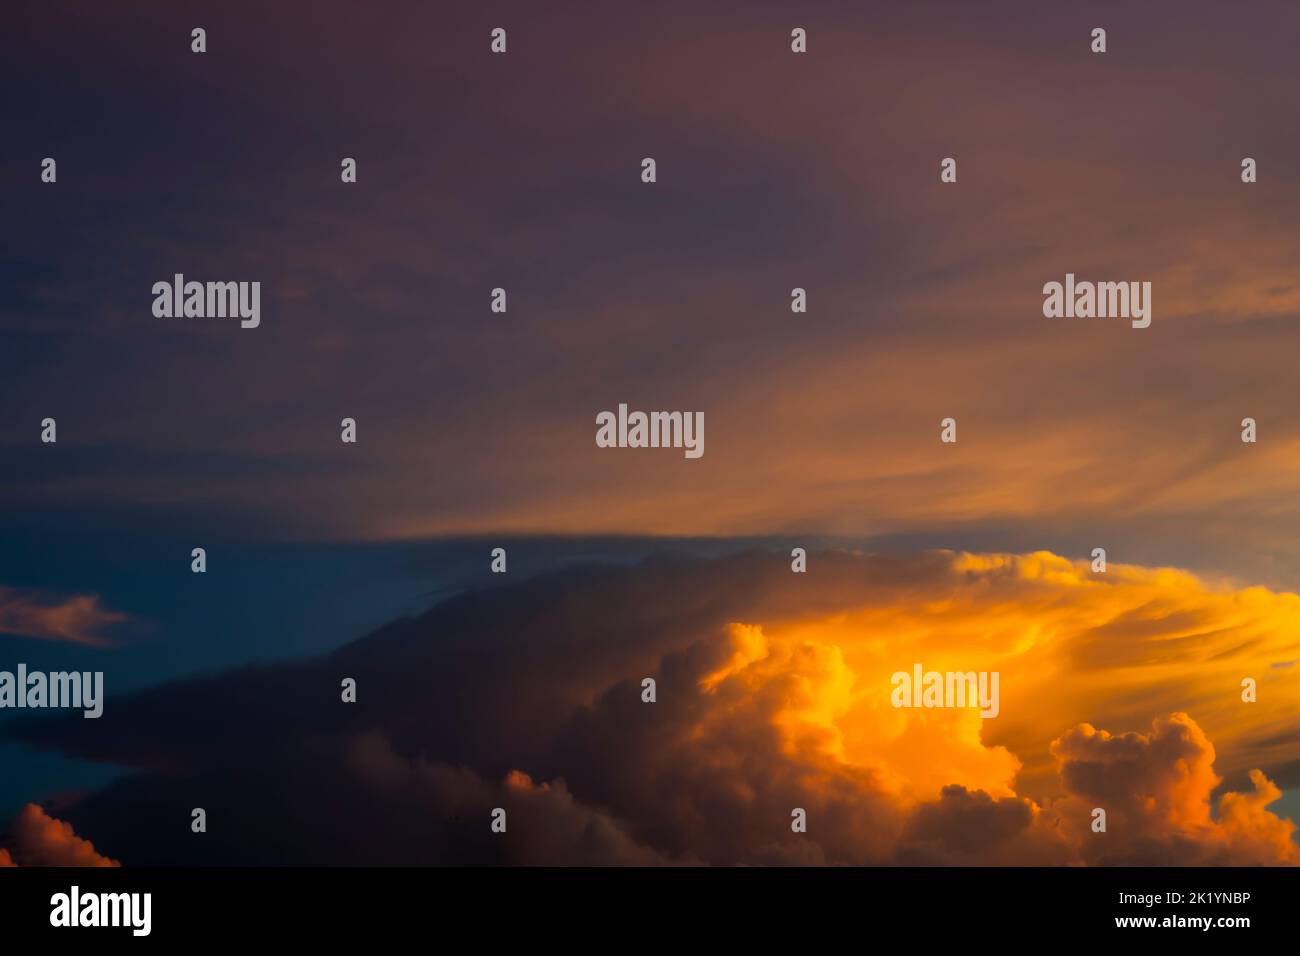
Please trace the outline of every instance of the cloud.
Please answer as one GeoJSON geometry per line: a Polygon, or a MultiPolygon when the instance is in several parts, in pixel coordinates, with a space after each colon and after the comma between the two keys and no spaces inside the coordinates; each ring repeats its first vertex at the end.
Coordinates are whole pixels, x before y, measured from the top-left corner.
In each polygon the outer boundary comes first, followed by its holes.
{"type": "Polygon", "coordinates": [[[824,550],[810,555],[808,574],[791,574],[787,555],[753,552],[709,560],[659,557],[628,567],[587,565],[448,599],[419,617],[399,620],[321,659],[244,669],[167,685],[114,701],[92,732],[70,719],[24,719],[5,728],[10,736],[72,756],[111,761],[137,770],[69,808],[66,815],[103,850],[134,865],[169,863],[1013,864],[1295,862],[1292,824],[1272,811],[1284,771],[1300,757],[1291,673],[1266,666],[1299,655],[1300,597],[1210,584],[1182,571],[1112,564],[1104,575],[1054,554],[866,554],[824,550]],[[893,708],[890,676],[919,662],[928,670],[997,671],[1001,676],[1000,716],[983,721],[975,709],[893,708]],[[242,836],[239,842],[178,839],[175,809],[195,806],[242,836]],[[508,810],[509,832],[492,835],[487,822],[494,807],[508,810]],[[338,688],[345,676],[357,680],[358,702],[344,705],[338,688]],[[1260,682],[1257,703],[1240,700],[1243,674],[1260,682]],[[1089,830],[1094,806],[1108,811],[1108,833],[1089,830]],[[794,810],[807,813],[807,833],[790,830],[794,810]],[[655,679],[656,702],[641,699],[646,677],[655,679]]]}
{"type": "Polygon", "coordinates": [[[413,802],[434,821],[442,821],[435,838],[447,854],[453,847],[453,833],[458,830],[464,847],[476,850],[464,862],[491,862],[504,865],[663,865],[668,858],[633,841],[614,818],[574,799],[563,780],[537,784],[523,771],[511,771],[500,781],[490,783],[471,770],[422,759],[407,759],[394,752],[387,740],[375,733],[357,737],[347,750],[347,764],[382,795],[413,802]],[[500,839],[485,826],[497,808],[505,810],[509,839],[500,839]]]}
{"type": "Polygon", "coordinates": [[[23,808],[10,826],[8,838],[9,848],[0,849],[0,866],[59,867],[118,867],[119,863],[98,853],[90,842],[77,836],[70,824],[51,817],[35,804],[28,804],[23,808]]]}
{"type": "MultiPolygon", "coordinates": [[[[693,9],[689,31],[656,6],[563,17],[531,3],[505,5],[527,43],[492,62],[514,93],[427,81],[428,62],[403,37],[478,28],[467,15],[407,3],[387,36],[357,32],[347,3],[321,2],[309,28],[293,15],[259,12],[259,32],[245,39],[250,68],[216,78],[180,60],[181,78],[205,84],[213,140],[165,170],[152,163],[147,123],[73,137],[66,160],[107,188],[122,170],[150,168],[159,186],[122,211],[79,219],[76,245],[38,192],[10,197],[31,232],[9,258],[0,321],[17,345],[0,354],[15,421],[42,419],[51,385],[40,342],[58,330],[60,388],[83,436],[54,455],[33,454],[27,440],[0,445],[1,498],[16,515],[122,514],[196,527],[382,539],[489,530],[749,534],[795,528],[854,534],[951,533],[975,525],[1022,537],[980,547],[1100,539],[1153,559],[1233,568],[1292,582],[1300,569],[1289,345],[1300,300],[1294,182],[1300,138],[1258,88],[1292,89],[1300,63],[1278,44],[1296,13],[1282,2],[1225,38],[1215,4],[1183,4],[1176,38],[1153,11],[1124,11],[1123,35],[1151,37],[1124,69],[1089,73],[1094,99],[1077,104],[1079,69],[1093,66],[1070,11],[1026,2],[1015,23],[914,9],[808,9],[812,54],[789,55],[780,5],[693,9]],[[137,303],[145,266],[168,254],[263,277],[269,318],[254,350],[218,322],[150,324],[137,303]],[[593,415],[633,393],[707,413],[709,444],[703,460],[596,449],[593,415]],[[1089,278],[1154,282],[1154,328],[1043,319],[1039,289],[1070,270],[1089,278]],[[386,159],[363,183],[367,220],[314,194],[320,155],[334,152],[340,109],[366,115],[364,153],[386,159]],[[427,348],[430,289],[447,315],[470,314],[508,269],[512,323],[442,323],[435,356],[427,348]],[[343,456],[318,423],[343,382],[355,382],[346,406],[362,425],[367,456],[343,456]],[[252,183],[239,176],[242,143],[276,142],[283,178],[252,183]],[[662,143],[663,181],[641,190],[634,165],[647,141],[662,143]],[[1259,143],[1261,182],[1242,185],[1228,142],[1259,143]],[[795,280],[810,290],[812,311],[792,349],[788,292],[795,280]],[[961,183],[941,187],[937,165],[959,141],[961,183]],[[439,114],[440,128],[417,138],[406,133],[413,108],[439,114]],[[941,446],[937,423],[958,416],[960,444],[941,446]],[[1258,416],[1260,443],[1242,446],[1237,422],[1258,416]],[[350,50],[348,71],[305,50],[350,50]],[[1188,55],[1195,35],[1215,38],[1213,56],[1188,55]],[[612,74],[621,78],[618,104],[595,93],[612,74]],[[286,43],[301,52],[293,72],[276,67],[286,43]],[[355,315],[370,314],[371,335],[355,336],[355,315]],[[242,389],[208,402],[234,375],[242,389]],[[501,467],[503,448],[530,468],[501,467]],[[178,217],[173,199],[183,188],[191,205],[178,217]],[[544,52],[567,49],[562,71],[544,52]]],[[[187,85],[154,89],[132,67],[148,37],[98,45],[112,12],[91,10],[76,24],[52,23],[114,101],[140,103],[139,118],[185,109],[187,85]]],[[[64,65],[31,42],[13,53],[37,92],[11,122],[11,163],[44,148],[44,116],[68,116],[70,129],[97,129],[64,65]]],[[[445,77],[481,76],[482,50],[469,42],[443,52],[445,77]]],[[[159,22],[184,28],[179,12],[158,9],[159,22]]]]}
{"type": "Polygon", "coordinates": [[[1253,793],[1225,792],[1220,799],[1217,819],[1211,813],[1211,794],[1222,781],[1214,771],[1215,749],[1200,727],[1184,712],[1155,719],[1150,734],[1132,732],[1114,735],[1084,723],[1058,738],[1051,747],[1069,796],[1058,804],[1064,829],[1074,830],[1083,859],[1095,864],[1244,865],[1300,863],[1300,849],[1294,841],[1295,824],[1271,814],[1265,807],[1281,798],[1281,791],[1258,770],[1250,770],[1253,793]],[[1105,834],[1087,834],[1090,806],[1106,810],[1107,828],[1105,834]]]}
{"type": "Polygon", "coordinates": [[[1077,851],[1055,826],[1055,820],[1029,799],[1018,797],[994,798],[982,791],[969,791],[960,784],[944,787],[938,800],[920,804],[908,822],[897,852],[898,862],[916,865],[1058,865],[1077,862],[1077,851]]]}
{"type": "Polygon", "coordinates": [[[1229,843],[1246,848],[1253,862],[1266,863],[1285,860],[1294,863],[1300,863],[1300,856],[1295,841],[1296,826],[1293,821],[1281,819],[1266,809],[1282,797],[1282,791],[1259,770],[1252,770],[1249,775],[1255,790],[1250,793],[1224,793],[1219,802],[1219,824],[1229,843]]]}
{"type": "Polygon", "coordinates": [[[107,628],[128,619],[128,615],[103,609],[97,595],[57,596],[34,590],[0,587],[0,633],[40,640],[65,642],[90,646],[105,646],[108,642],[102,632],[107,628]]]}

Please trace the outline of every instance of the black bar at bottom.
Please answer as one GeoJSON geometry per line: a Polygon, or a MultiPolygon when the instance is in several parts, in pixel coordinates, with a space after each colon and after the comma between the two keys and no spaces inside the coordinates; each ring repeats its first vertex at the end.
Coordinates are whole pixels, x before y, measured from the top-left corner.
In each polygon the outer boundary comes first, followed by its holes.
{"type": "Polygon", "coordinates": [[[435,946],[497,945],[513,939],[534,944],[588,943],[615,948],[638,941],[652,945],[802,942],[842,933],[865,944],[902,936],[918,941],[994,942],[1028,933],[1051,933],[1056,938],[1131,938],[1151,944],[1196,936],[1224,943],[1267,939],[1294,932],[1300,872],[1293,868],[1259,869],[919,869],[465,869],[399,868],[125,869],[0,869],[0,930],[6,944],[25,939],[95,941],[119,938],[130,945],[278,941],[329,944],[422,938],[435,946]],[[52,926],[51,917],[70,923],[74,885],[81,915],[128,924],[121,926],[52,926]],[[148,936],[138,935],[144,911],[101,894],[149,894],[148,936]]]}

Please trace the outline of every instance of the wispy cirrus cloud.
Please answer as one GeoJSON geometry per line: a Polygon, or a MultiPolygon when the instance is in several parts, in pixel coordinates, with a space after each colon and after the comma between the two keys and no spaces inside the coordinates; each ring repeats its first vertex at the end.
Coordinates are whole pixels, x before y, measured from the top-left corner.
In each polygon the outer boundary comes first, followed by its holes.
{"type": "Polygon", "coordinates": [[[17,589],[0,586],[0,633],[19,637],[100,647],[107,646],[109,642],[104,632],[111,626],[129,620],[129,615],[104,608],[96,594],[81,594],[64,596],[33,589],[17,589]]]}
{"type": "MultiPolygon", "coordinates": [[[[283,70],[285,43],[302,53],[302,17],[258,9],[240,70],[213,74],[198,56],[174,58],[175,84],[153,82],[150,35],[105,48],[97,10],[57,33],[104,82],[112,124],[88,121],[84,92],[50,56],[19,63],[42,95],[16,107],[12,175],[48,141],[47,117],[86,118],[59,157],[82,187],[112,197],[119,177],[147,167],[156,180],[127,206],[89,207],[74,236],[47,213],[48,188],[15,192],[16,216],[31,222],[0,285],[0,325],[18,344],[0,355],[17,422],[40,421],[56,384],[71,431],[52,455],[25,426],[0,429],[0,515],[109,510],[309,537],[390,539],[477,532],[713,534],[944,534],[943,545],[1019,551],[1091,536],[1132,560],[1233,573],[1291,588],[1300,580],[1290,338],[1300,303],[1295,271],[1299,132],[1274,120],[1300,67],[1279,43],[1300,21],[1295,4],[1264,1],[1260,16],[1225,38],[1216,4],[1180,4],[1180,32],[1140,4],[1109,13],[1114,51],[1092,57],[1085,27],[1064,11],[1025,1],[1006,22],[972,18],[960,3],[852,9],[836,2],[806,5],[811,53],[792,56],[784,4],[722,3],[691,11],[691,31],[680,31],[670,5],[569,15],[508,2],[513,52],[486,66],[483,44],[450,44],[432,76],[425,51],[407,38],[428,33],[428,4],[395,3],[388,31],[357,32],[351,4],[322,0],[310,28],[320,50],[348,50],[349,70],[309,57],[283,70]],[[267,322],[256,333],[150,315],[150,283],[201,262],[264,281],[267,322]],[[597,449],[594,413],[633,395],[706,412],[711,443],[703,460],[597,449]],[[1154,282],[1153,327],[1045,319],[1040,289],[1065,274],[1154,282]],[[206,97],[202,125],[157,169],[140,116],[185,114],[197,88],[206,97]],[[361,182],[322,197],[321,156],[360,156],[361,182]],[[264,143],[274,177],[242,176],[248,141],[264,143]],[[509,321],[477,322],[495,285],[510,289],[509,321]],[[347,454],[333,430],[344,413],[360,423],[363,455],[347,454]],[[663,173],[653,190],[639,183],[637,161],[653,152],[663,173]],[[1241,184],[1238,163],[1248,150],[1261,163],[1259,183],[1241,184]],[[960,445],[937,441],[942,417],[960,421],[960,445]],[[1019,538],[954,542],[970,526],[1019,538]],[[810,293],[806,318],[788,311],[794,285],[810,293]],[[959,182],[939,183],[938,160],[955,155],[959,182]],[[437,128],[410,128],[412,108],[438,113],[437,128]],[[1238,422],[1256,417],[1260,442],[1243,446],[1238,422]],[[58,335],[58,365],[44,360],[48,335],[58,335]],[[528,461],[527,469],[500,466],[504,452],[528,461]],[[619,96],[595,95],[616,76],[619,96]]],[[[469,36],[480,28],[467,11],[438,11],[436,30],[469,36]]],[[[159,4],[158,20],[188,31],[183,16],[159,4]]]]}

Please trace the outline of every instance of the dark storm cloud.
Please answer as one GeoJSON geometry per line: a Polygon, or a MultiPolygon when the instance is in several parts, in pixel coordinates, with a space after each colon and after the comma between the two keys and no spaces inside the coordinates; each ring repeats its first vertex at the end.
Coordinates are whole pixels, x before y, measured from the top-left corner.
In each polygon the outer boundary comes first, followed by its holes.
{"type": "MultiPolygon", "coordinates": [[[[1090,807],[1104,802],[1120,832],[1144,831],[1140,846],[1099,850],[1095,860],[1286,861],[1292,825],[1266,809],[1281,793],[1254,769],[1249,790],[1222,794],[1218,822],[1209,817],[1215,752],[1201,728],[1185,714],[1156,719],[1154,733],[1111,737],[1083,723],[1051,744],[1063,795],[1031,797],[1009,792],[1019,764],[1000,744],[966,735],[957,712],[911,717],[885,706],[889,682],[875,678],[866,657],[945,653],[944,641],[973,648],[951,613],[972,614],[978,628],[1001,627],[1013,605],[1050,632],[1076,591],[1062,558],[1001,556],[813,554],[817,574],[794,575],[783,555],[754,552],[716,559],[652,559],[627,568],[586,565],[445,600],[423,615],[394,622],[326,657],[181,681],[112,701],[99,721],[27,720],[6,726],[8,737],[67,755],[124,765],[134,772],[60,812],[98,851],[126,863],[584,863],[607,864],[1082,863],[1090,807]],[[210,838],[189,839],[189,810],[208,811],[210,838]],[[487,823],[496,807],[508,811],[508,835],[491,834],[487,823]],[[357,703],[339,701],[343,678],[357,680],[357,703]],[[646,675],[658,681],[655,704],[640,699],[646,675]],[[806,835],[789,829],[796,807],[810,820],[806,835]]],[[[1058,668],[1021,648],[1003,663],[1008,709],[1040,731],[1017,748],[1049,754],[1041,729],[1059,720],[1024,711],[1044,707],[1058,668]]],[[[1132,705],[1132,694],[1104,690],[1085,703],[1089,714],[1132,705]]],[[[1043,641],[1052,654],[1063,655],[1087,630],[1043,641]]],[[[1121,604],[1132,587],[1119,572],[1107,586],[1121,604]]],[[[1135,669],[1121,657],[1099,686],[1135,669]]]]}

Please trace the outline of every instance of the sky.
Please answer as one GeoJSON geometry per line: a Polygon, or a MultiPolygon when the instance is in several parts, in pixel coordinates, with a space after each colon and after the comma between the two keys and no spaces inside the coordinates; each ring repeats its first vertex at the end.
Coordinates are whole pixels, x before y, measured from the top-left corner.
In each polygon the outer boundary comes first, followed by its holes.
{"type": "Polygon", "coordinates": [[[0,667],[104,669],[110,702],[101,721],[0,716],[0,818],[12,819],[10,860],[45,862],[92,852],[117,862],[1180,863],[1294,862],[1300,786],[1298,407],[1292,391],[1300,199],[1295,5],[1264,2],[1238,17],[1209,2],[1034,4],[768,2],[691,4],[355,3],[18,3],[5,9],[12,98],[0,163],[0,667]],[[932,669],[1002,670],[1000,716],[890,708],[887,678],[919,660],[932,669]],[[596,414],[619,407],[703,411],[706,452],[596,447],[596,414]],[[262,282],[262,322],[154,316],[151,286],[174,276],[262,282]],[[1065,278],[1152,283],[1152,322],[1044,318],[1042,287],[1065,278]],[[204,793],[250,836],[217,848],[189,840],[189,809],[204,793]],[[504,847],[465,822],[509,799],[537,826],[504,847]],[[1087,812],[1110,803],[1115,841],[1089,843],[1087,812]],[[343,667],[362,675],[357,705],[337,700],[343,667]],[[636,795],[654,781],[680,795],[669,810],[636,795]],[[665,694],[646,711],[638,684],[654,671],[665,694]],[[793,839],[791,806],[810,809],[810,840],[793,839]],[[790,574],[790,548],[809,549],[807,575],[790,574]],[[308,785],[338,793],[305,814],[308,785]],[[508,574],[489,572],[491,548],[508,550],[508,574]],[[191,548],[207,548],[209,571],[190,573],[191,548]],[[492,28],[507,29],[507,53],[489,52],[492,28]],[[807,29],[808,53],[790,52],[793,27],[807,29]],[[57,444],[39,441],[43,418],[57,419],[57,444]],[[357,443],[338,440],[343,417],[357,420],[357,443]],[[57,159],[57,183],[40,182],[42,158],[57,159]],[[357,159],[357,183],[340,182],[342,158],[357,159]],[[193,27],[207,29],[207,53],[190,52],[193,27]],[[1241,182],[1242,158],[1257,160],[1258,182],[1241,182]],[[1258,702],[1240,700],[1243,677],[1258,681],[1258,702]],[[957,159],[956,183],[939,181],[944,157],[957,159]],[[939,441],[945,417],[957,419],[957,443],[939,441]],[[1089,50],[1095,26],[1107,29],[1107,52],[1089,50]],[[1242,418],[1257,420],[1258,441],[1241,442],[1242,418]]]}

